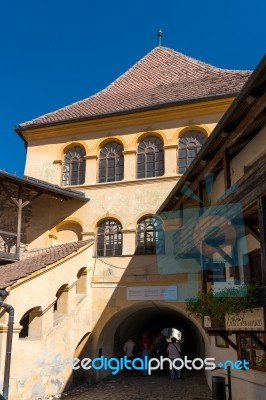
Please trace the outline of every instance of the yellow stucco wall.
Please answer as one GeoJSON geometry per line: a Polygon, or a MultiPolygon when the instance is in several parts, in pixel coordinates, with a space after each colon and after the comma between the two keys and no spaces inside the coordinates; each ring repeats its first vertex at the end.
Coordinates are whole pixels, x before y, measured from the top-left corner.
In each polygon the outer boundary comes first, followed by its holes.
{"type": "MultiPolygon", "coordinates": [[[[53,362],[53,357],[58,353],[64,358],[73,356],[79,342],[86,333],[94,331],[90,351],[94,357],[104,341],[107,355],[112,355],[113,331],[109,339],[105,329],[112,317],[126,310],[131,310],[130,306],[141,307],[141,302],[127,299],[127,287],[142,286],[164,286],[175,285],[180,289],[199,272],[193,265],[189,271],[169,274],[161,274],[156,255],[132,256],[136,246],[136,226],[141,217],[154,214],[181,176],[177,174],[177,160],[178,138],[181,133],[189,129],[203,131],[209,136],[230,103],[228,99],[224,103],[206,104],[201,107],[196,104],[187,109],[179,108],[149,112],[145,115],[125,116],[115,119],[76,123],[42,129],[30,130],[24,134],[28,137],[29,143],[25,170],[25,174],[57,185],[61,184],[61,164],[65,149],[74,144],[81,144],[86,151],[86,175],[84,185],[72,187],[84,192],[91,201],[84,203],[74,200],[63,201],[43,195],[33,203],[32,214],[32,221],[36,221],[28,227],[28,250],[45,247],[70,240],[81,235],[82,239],[96,238],[98,222],[106,218],[115,218],[121,223],[123,231],[123,257],[95,257],[94,245],[35,279],[28,279],[13,287],[7,300],[16,308],[16,327],[14,341],[13,354],[20,355],[12,358],[11,400],[16,400],[16,391],[20,390],[20,400],[28,400],[61,392],[67,384],[72,372],[66,366],[61,372],[53,362]],[[135,179],[137,142],[142,138],[154,134],[162,138],[165,152],[165,173],[163,177],[140,179],[135,179]],[[124,150],[125,177],[123,181],[108,183],[97,183],[98,158],[101,145],[110,140],[118,140],[123,144],[124,150]],[[18,322],[26,311],[37,306],[41,307],[41,312],[45,311],[41,328],[42,338],[37,340],[18,338],[19,329],[18,322]],[[57,290],[64,284],[68,284],[69,310],[54,326],[52,322],[52,308],[57,290]],[[88,270],[87,281],[88,285],[86,296],[80,297],[75,296],[75,291],[78,271],[85,266],[88,270]]],[[[243,166],[260,153],[260,143],[265,131],[247,145],[232,162],[232,176],[234,182],[241,177],[243,166]]],[[[195,325],[204,338],[206,355],[215,356],[217,349],[196,320],[187,315],[182,302],[178,303],[164,301],[159,302],[187,316],[195,325]]],[[[224,192],[222,174],[215,179],[212,202],[224,192]]],[[[5,323],[0,333],[0,346],[5,347],[5,323]]],[[[227,349],[226,358],[235,357],[235,352],[227,349]]],[[[261,378],[260,373],[256,371],[253,378],[259,382],[261,378]]],[[[248,244],[256,248],[256,243],[248,237],[248,244]]],[[[112,325],[114,330],[118,323],[112,325]]]]}

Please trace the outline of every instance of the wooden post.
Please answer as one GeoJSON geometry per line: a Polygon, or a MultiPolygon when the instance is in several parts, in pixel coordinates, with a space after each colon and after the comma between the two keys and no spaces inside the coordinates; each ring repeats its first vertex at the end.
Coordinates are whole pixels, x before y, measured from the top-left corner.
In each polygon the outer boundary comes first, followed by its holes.
{"type": "Polygon", "coordinates": [[[229,151],[227,147],[224,151],[223,161],[224,177],[224,182],[225,190],[228,190],[231,186],[231,177],[230,162],[229,151]]]}
{"type": "Polygon", "coordinates": [[[260,233],[261,253],[261,263],[262,281],[264,286],[266,286],[266,199],[265,197],[261,197],[257,200],[258,204],[258,211],[259,229],[260,233]]]}
{"type": "Polygon", "coordinates": [[[207,271],[205,269],[205,257],[203,253],[204,249],[204,243],[205,242],[201,241],[200,248],[200,263],[202,271],[202,292],[207,292],[207,271]]]}
{"type": "Polygon", "coordinates": [[[22,215],[22,198],[21,200],[20,195],[19,193],[18,206],[18,212],[17,229],[17,235],[16,248],[16,252],[19,256],[20,253],[20,250],[21,234],[22,215]]]}

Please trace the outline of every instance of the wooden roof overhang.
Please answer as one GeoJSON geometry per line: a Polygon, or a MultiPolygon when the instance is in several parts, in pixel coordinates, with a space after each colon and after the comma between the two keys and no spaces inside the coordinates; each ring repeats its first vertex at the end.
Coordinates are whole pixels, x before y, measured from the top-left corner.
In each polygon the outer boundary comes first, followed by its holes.
{"type": "Polygon", "coordinates": [[[6,195],[9,201],[17,207],[17,232],[8,232],[4,230],[0,230],[0,235],[5,238],[5,243],[11,242],[12,240],[16,240],[16,249],[15,253],[7,252],[9,251],[0,252],[0,262],[13,262],[19,259],[20,249],[21,233],[22,217],[23,209],[26,207],[43,194],[62,200],[78,200],[84,202],[88,202],[90,198],[86,198],[84,193],[67,189],[60,188],[59,186],[55,185],[29,177],[19,177],[0,170],[0,187],[6,195]],[[11,190],[10,185],[14,188],[16,188],[16,194],[14,194],[14,190],[11,190]]]}
{"type": "Polygon", "coordinates": [[[177,210],[187,197],[183,192],[184,187],[188,187],[194,193],[200,190],[199,186],[204,184],[206,174],[212,173],[216,176],[221,170],[225,169],[225,186],[228,190],[231,185],[231,181],[229,168],[230,160],[236,156],[254,137],[266,123],[266,57],[265,55],[246,83],[241,91],[217,125],[197,156],[160,207],[158,211],[159,213],[172,210],[177,210]]]}
{"type": "MultiPolygon", "coordinates": [[[[260,63],[228,110],[224,115],[197,156],[178,182],[159,209],[158,213],[169,211],[181,210],[191,193],[197,194],[201,201],[198,207],[203,207],[203,189],[206,185],[205,178],[211,172],[216,177],[223,169],[226,192],[224,196],[216,202],[214,206],[224,206],[224,217],[229,220],[238,216],[233,214],[238,209],[228,206],[240,202],[242,215],[247,219],[247,229],[258,240],[260,236],[258,229],[258,200],[266,195],[266,159],[265,154],[250,167],[237,183],[237,191],[235,185],[231,185],[230,162],[256,135],[266,124],[266,55],[260,63]]],[[[197,248],[192,232],[193,224],[186,220],[186,230],[183,226],[181,241],[178,235],[179,247],[184,255],[188,252],[193,255],[193,249],[197,248]]],[[[206,223],[211,224],[210,217],[206,223]]]]}
{"type": "Polygon", "coordinates": [[[64,200],[75,199],[87,202],[89,201],[89,198],[85,197],[85,194],[81,192],[73,190],[62,188],[57,185],[51,184],[45,181],[40,180],[30,177],[25,176],[23,177],[19,177],[1,170],[0,171],[0,183],[10,183],[18,187],[28,189],[35,192],[39,194],[45,194],[64,200]]]}

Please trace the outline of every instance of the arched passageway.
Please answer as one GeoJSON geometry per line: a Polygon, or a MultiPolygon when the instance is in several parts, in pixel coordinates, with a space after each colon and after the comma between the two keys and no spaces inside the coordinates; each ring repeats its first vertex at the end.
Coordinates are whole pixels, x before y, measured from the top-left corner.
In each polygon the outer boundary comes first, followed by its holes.
{"type": "Polygon", "coordinates": [[[203,356],[204,354],[204,345],[202,337],[199,331],[189,318],[172,308],[165,306],[159,306],[154,303],[153,307],[149,306],[145,306],[141,309],[133,312],[120,323],[115,332],[114,337],[113,355],[116,357],[123,355],[123,344],[127,339],[131,338],[135,339],[140,338],[143,332],[148,332],[151,338],[167,328],[174,328],[181,332],[183,337],[182,350],[183,355],[187,355],[191,359],[203,356]]]}
{"type": "MultiPolygon", "coordinates": [[[[103,355],[105,358],[119,357],[123,356],[123,345],[128,338],[135,338],[140,337],[143,332],[148,332],[151,337],[156,334],[167,328],[175,328],[183,334],[182,355],[186,355],[190,360],[199,357],[204,358],[205,354],[205,348],[204,339],[201,331],[190,318],[181,307],[174,303],[167,303],[148,301],[146,302],[139,302],[124,308],[111,316],[106,309],[106,314],[102,315],[91,334],[79,358],[88,357],[92,359],[103,355]]],[[[98,381],[111,374],[110,370],[93,371],[85,371],[85,375],[94,381],[98,381]]]]}

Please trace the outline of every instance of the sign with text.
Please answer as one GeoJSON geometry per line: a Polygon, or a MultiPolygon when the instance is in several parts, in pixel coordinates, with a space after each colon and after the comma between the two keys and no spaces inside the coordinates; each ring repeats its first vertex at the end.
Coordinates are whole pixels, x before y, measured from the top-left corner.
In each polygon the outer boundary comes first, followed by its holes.
{"type": "Polygon", "coordinates": [[[211,328],[211,320],[210,316],[204,316],[203,324],[204,328],[211,328]]]}
{"type": "Polygon", "coordinates": [[[247,310],[236,314],[226,314],[225,318],[225,322],[226,330],[237,330],[260,331],[265,331],[265,323],[264,308],[262,307],[260,308],[255,308],[251,310],[247,310]]]}
{"type": "Polygon", "coordinates": [[[128,287],[127,290],[127,300],[167,300],[165,301],[177,300],[177,286],[173,285],[168,285],[170,286],[140,286],[128,287]]]}

